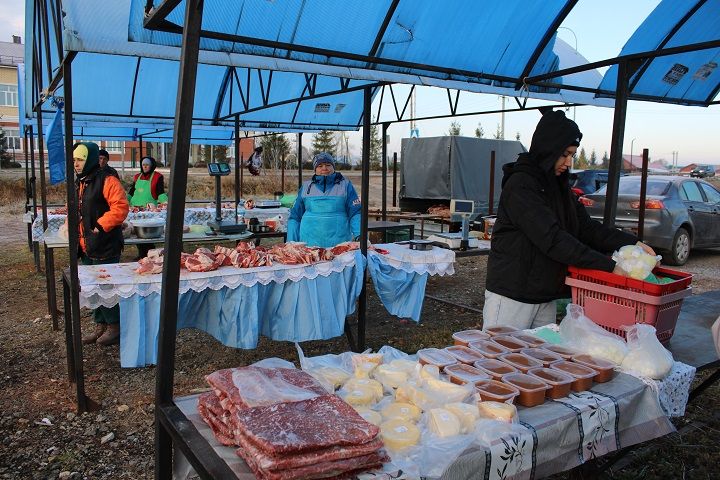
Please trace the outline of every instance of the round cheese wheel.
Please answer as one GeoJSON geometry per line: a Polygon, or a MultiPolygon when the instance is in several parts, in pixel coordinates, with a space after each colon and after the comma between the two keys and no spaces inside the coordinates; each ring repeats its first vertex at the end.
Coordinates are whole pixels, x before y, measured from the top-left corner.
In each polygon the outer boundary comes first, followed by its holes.
{"type": "Polygon", "coordinates": [[[417,444],[420,439],[420,430],[412,423],[404,419],[396,418],[382,423],[380,426],[381,435],[384,443],[387,448],[393,450],[400,450],[417,444]]]}
{"type": "Polygon", "coordinates": [[[343,390],[350,391],[358,388],[358,387],[370,389],[372,391],[373,395],[372,401],[376,401],[382,398],[383,394],[383,387],[381,383],[376,380],[365,378],[351,378],[343,385],[343,390]]]}
{"type": "Polygon", "coordinates": [[[344,389],[339,392],[344,401],[352,405],[369,405],[375,401],[375,393],[371,387],[359,385],[349,389],[344,389]]]}
{"type": "Polygon", "coordinates": [[[414,405],[409,403],[399,402],[395,402],[389,404],[380,411],[384,419],[401,418],[410,421],[414,423],[418,421],[422,413],[421,409],[414,405]]]}
{"type": "Polygon", "coordinates": [[[377,412],[369,409],[369,408],[361,406],[355,406],[353,407],[356,411],[363,419],[372,424],[378,426],[382,423],[382,416],[377,412]]]}

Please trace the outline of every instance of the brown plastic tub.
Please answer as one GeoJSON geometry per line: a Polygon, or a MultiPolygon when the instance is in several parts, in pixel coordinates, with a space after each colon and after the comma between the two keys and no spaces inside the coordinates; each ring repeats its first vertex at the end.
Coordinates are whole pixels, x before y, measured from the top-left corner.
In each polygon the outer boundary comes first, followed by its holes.
{"type": "Polygon", "coordinates": [[[489,327],[482,330],[487,334],[491,336],[501,335],[505,335],[511,333],[521,331],[513,326],[497,325],[499,326],[489,327]]]}
{"type": "Polygon", "coordinates": [[[540,361],[521,353],[510,353],[499,356],[498,359],[510,365],[524,373],[526,373],[529,369],[534,368],[541,367],[544,365],[540,361]]]}
{"type": "Polygon", "coordinates": [[[468,346],[469,343],[476,341],[485,340],[490,338],[490,335],[480,330],[472,329],[454,333],[452,336],[455,345],[468,346]]]}
{"type": "Polygon", "coordinates": [[[547,343],[542,348],[557,354],[564,358],[562,359],[570,360],[572,356],[581,353],[576,350],[571,348],[560,345],[555,344],[551,344],[547,343]]]}
{"type": "Polygon", "coordinates": [[[460,385],[468,383],[475,384],[479,382],[491,379],[491,376],[485,372],[472,366],[461,363],[458,364],[446,366],[444,371],[449,377],[452,383],[460,384],[460,385]]]}
{"type": "Polygon", "coordinates": [[[593,382],[593,378],[597,375],[596,371],[586,366],[565,360],[551,363],[550,368],[569,374],[575,379],[572,384],[572,390],[578,392],[584,391],[590,389],[593,382]]]}
{"type": "Polygon", "coordinates": [[[600,358],[591,356],[587,354],[580,354],[572,357],[572,361],[590,368],[598,372],[594,379],[595,382],[600,383],[604,383],[610,381],[613,377],[615,364],[607,360],[600,358]]]}
{"type": "Polygon", "coordinates": [[[489,374],[494,380],[501,380],[503,375],[510,373],[519,372],[516,368],[506,363],[496,359],[486,358],[485,359],[479,360],[474,363],[475,367],[489,374]]]}
{"type": "Polygon", "coordinates": [[[509,335],[499,335],[492,337],[491,341],[501,345],[506,348],[511,352],[521,352],[519,351],[530,346],[528,344],[516,338],[509,335]]]}
{"type": "Polygon", "coordinates": [[[434,348],[427,348],[418,351],[417,353],[419,364],[424,365],[429,364],[437,366],[440,370],[449,365],[457,363],[456,358],[446,351],[442,349],[434,348]]]}
{"type": "Polygon", "coordinates": [[[476,389],[480,397],[481,401],[494,401],[512,404],[517,396],[520,394],[519,390],[513,386],[496,380],[487,380],[476,384],[476,389]]]}
{"type": "Polygon", "coordinates": [[[559,370],[557,370],[543,367],[530,369],[527,374],[543,381],[551,387],[546,391],[546,395],[548,398],[555,399],[568,396],[571,390],[571,385],[575,379],[570,375],[559,370]]]}
{"type": "Polygon", "coordinates": [[[518,403],[526,407],[531,407],[539,405],[544,402],[546,391],[550,388],[548,384],[538,378],[522,373],[511,373],[503,376],[502,381],[507,384],[516,388],[519,392],[517,399],[518,403]]]}
{"type": "Polygon", "coordinates": [[[555,353],[545,349],[541,348],[529,348],[521,350],[521,354],[522,353],[535,359],[541,362],[544,367],[548,367],[552,363],[563,359],[563,357],[555,353]]]}
{"type": "Polygon", "coordinates": [[[509,334],[509,335],[518,339],[528,344],[528,346],[532,348],[539,347],[547,343],[546,341],[539,337],[535,335],[528,333],[524,331],[519,331],[517,332],[513,332],[509,334]]]}
{"type": "Polygon", "coordinates": [[[465,346],[455,345],[456,346],[447,347],[444,349],[459,361],[466,364],[471,365],[476,361],[484,358],[484,356],[478,351],[465,346]]]}
{"type": "Polygon", "coordinates": [[[473,342],[469,344],[469,347],[481,353],[484,357],[491,358],[496,358],[500,355],[510,353],[510,350],[503,346],[490,340],[482,340],[477,342],[473,342]]]}

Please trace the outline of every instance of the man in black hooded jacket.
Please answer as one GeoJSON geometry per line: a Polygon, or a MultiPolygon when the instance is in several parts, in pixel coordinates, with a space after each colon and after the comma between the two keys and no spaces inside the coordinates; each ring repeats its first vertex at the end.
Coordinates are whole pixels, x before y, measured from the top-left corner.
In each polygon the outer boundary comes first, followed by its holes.
{"type": "Polygon", "coordinates": [[[485,301],[483,315],[485,328],[501,324],[524,328],[536,327],[554,322],[556,313],[555,300],[569,297],[569,291],[564,283],[568,265],[617,273],[615,262],[606,254],[626,245],[638,244],[650,254],[655,255],[651,248],[639,242],[635,236],[613,228],[608,228],[591,218],[569,188],[569,169],[582,137],[577,125],[560,111],[548,111],[541,118],[533,135],[529,152],[520,154],[518,160],[503,167],[504,174],[497,218],[494,225],[487,271],[485,301]]]}

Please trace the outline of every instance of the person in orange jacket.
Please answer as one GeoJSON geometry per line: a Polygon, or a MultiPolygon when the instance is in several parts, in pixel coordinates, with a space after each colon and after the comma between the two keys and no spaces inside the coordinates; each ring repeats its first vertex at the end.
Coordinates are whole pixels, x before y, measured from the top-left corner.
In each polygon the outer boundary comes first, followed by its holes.
{"type": "MultiPolygon", "coordinates": [[[[118,179],[99,165],[99,148],[97,144],[90,142],[76,144],[73,151],[74,170],[77,176],[75,183],[78,201],[80,258],[84,265],[119,263],[120,257],[124,244],[122,232],[122,225],[129,212],[129,205],[122,185],[118,179]]],[[[119,343],[120,331],[119,305],[110,308],[98,307],[94,312],[95,330],[82,338],[84,344],[97,343],[105,346],[119,343]]]]}

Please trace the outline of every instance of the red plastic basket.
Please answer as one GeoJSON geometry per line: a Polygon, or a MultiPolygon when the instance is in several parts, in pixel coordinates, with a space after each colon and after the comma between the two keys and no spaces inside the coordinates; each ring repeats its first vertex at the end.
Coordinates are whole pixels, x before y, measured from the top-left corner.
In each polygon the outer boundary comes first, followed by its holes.
{"type": "Polygon", "coordinates": [[[612,273],[598,270],[585,269],[569,266],[568,271],[571,278],[582,280],[587,282],[616,287],[650,295],[663,295],[684,290],[690,286],[692,278],[692,274],[663,267],[656,267],[652,272],[657,276],[665,277],[674,279],[674,281],[666,284],[659,284],[651,283],[612,273]]]}
{"type": "Polygon", "coordinates": [[[625,338],[625,327],[638,323],[645,323],[655,327],[658,339],[662,342],[667,342],[673,335],[683,299],[691,294],[692,290],[689,286],[692,276],[684,273],[662,268],[655,269],[656,274],[678,278],[675,282],[661,285],[644,282],[600,271],[573,268],[575,274],[566,278],[566,282],[571,288],[573,302],[583,307],[587,317],[600,326],[613,333],[625,338]],[[663,293],[657,294],[658,289],[663,293]]]}

